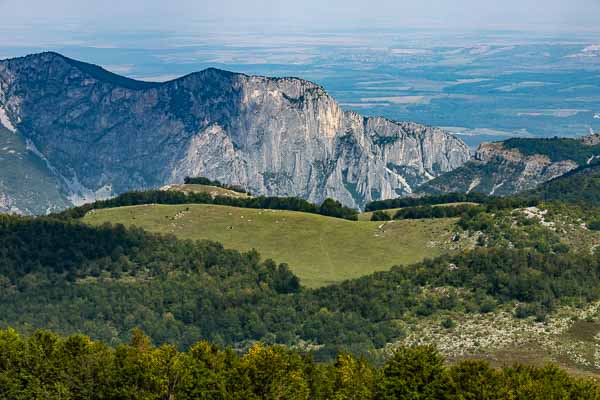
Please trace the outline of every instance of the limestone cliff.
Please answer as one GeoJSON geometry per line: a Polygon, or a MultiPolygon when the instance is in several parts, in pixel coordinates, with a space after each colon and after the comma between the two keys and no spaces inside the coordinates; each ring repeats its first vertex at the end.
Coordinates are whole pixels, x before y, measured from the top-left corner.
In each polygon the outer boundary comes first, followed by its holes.
{"type": "Polygon", "coordinates": [[[486,143],[480,145],[472,160],[457,169],[426,183],[415,191],[419,194],[434,194],[450,192],[469,192],[473,191],[494,195],[508,195],[532,189],[543,183],[558,177],[581,166],[597,162],[600,157],[600,143],[597,134],[576,139],[559,138],[543,139],[510,139],[504,142],[486,143]]]}
{"type": "Polygon", "coordinates": [[[368,201],[408,194],[418,186],[444,173],[458,168],[470,158],[469,149],[461,140],[439,129],[411,123],[400,123],[381,118],[367,118],[344,110],[319,86],[300,79],[250,76],[213,69],[209,69],[165,83],[139,82],[110,73],[99,67],[69,59],[55,53],[43,53],[22,58],[0,61],[0,121],[6,130],[21,134],[50,171],[69,202],[76,204],[134,189],[155,188],[166,184],[182,182],[185,176],[202,176],[245,187],[255,194],[299,196],[317,202],[331,196],[349,206],[360,207],[368,201]]]}

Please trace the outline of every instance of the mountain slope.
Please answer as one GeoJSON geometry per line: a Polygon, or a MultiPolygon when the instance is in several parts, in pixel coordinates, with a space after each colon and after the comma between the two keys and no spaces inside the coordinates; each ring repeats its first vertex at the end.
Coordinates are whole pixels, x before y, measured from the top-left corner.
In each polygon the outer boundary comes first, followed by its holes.
{"type": "Polygon", "coordinates": [[[45,53],[0,62],[0,104],[8,122],[39,149],[69,192],[74,203],[128,191],[182,182],[185,176],[202,176],[241,186],[256,194],[299,196],[317,203],[330,196],[349,206],[362,206],[368,201],[411,193],[419,185],[443,173],[457,168],[469,159],[469,150],[463,142],[441,130],[412,123],[399,123],[380,118],[366,118],[352,112],[346,112],[319,86],[301,79],[256,77],[210,69],[162,84],[135,81],[108,72],[98,67],[72,60],[54,53],[45,53]]]}
{"type": "Polygon", "coordinates": [[[531,191],[524,193],[524,195],[546,201],[559,201],[597,207],[600,206],[600,163],[580,167],[546,183],[531,191]]]}
{"type": "Polygon", "coordinates": [[[485,143],[480,146],[473,159],[459,168],[426,183],[417,189],[418,194],[436,194],[452,192],[460,192],[464,193],[475,192],[493,195],[508,195],[531,189],[545,182],[549,181],[581,166],[593,163],[600,157],[600,147],[598,135],[592,135],[578,139],[555,138],[551,139],[525,139],[517,138],[495,143],[485,143]]]}
{"type": "Polygon", "coordinates": [[[10,213],[43,214],[65,208],[70,204],[66,193],[52,171],[41,158],[36,155],[35,150],[20,134],[9,130],[0,125],[0,213],[10,213]]]}

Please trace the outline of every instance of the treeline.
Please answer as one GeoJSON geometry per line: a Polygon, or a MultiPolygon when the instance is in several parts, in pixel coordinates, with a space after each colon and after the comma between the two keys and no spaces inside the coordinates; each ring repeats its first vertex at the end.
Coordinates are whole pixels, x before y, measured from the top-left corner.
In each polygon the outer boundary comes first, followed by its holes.
{"type": "Polygon", "coordinates": [[[366,211],[371,211],[386,210],[398,208],[429,206],[456,203],[475,203],[486,206],[488,210],[493,210],[534,206],[539,204],[538,198],[523,198],[515,196],[511,197],[488,196],[480,193],[473,192],[471,193],[452,193],[439,195],[408,198],[400,198],[377,201],[368,203],[365,208],[366,211]]]}
{"type": "Polygon", "coordinates": [[[230,185],[224,184],[217,180],[211,180],[207,178],[203,177],[184,177],[184,184],[195,184],[209,186],[214,186],[244,194],[251,195],[251,193],[240,186],[234,185],[230,185]]]}
{"type": "Polygon", "coordinates": [[[140,327],[158,343],[172,343],[184,349],[200,339],[245,349],[253,340],[311,348],[318,360],[332,359],[339,350],[368,355],[403,336],[402,320],[408,323],[418,317],[459,313],[488,313],[504,305],[519,304],[515,317],[535,316],[540,321],[560,304],[580,305],[597,299],[600,292],[600,254],[575,254],[547,238],[534,235],[520,242],[527,248],[479,249],[463,254],[445,256],[315,290],[305,289],[286,265],[261,260],[257,252],[241,253],[224,249],[220,244],[177,240],[173,237],[149,234],[139,229],[108,225],[95,228],[72,221],[4,216],[0,220],[0,308],[0,327],[13,327],[26,334],[43,327],[64,334],[84,332],[113,345],[128,341],[131,328],[140,327]]]}
{"type": "Polygon", "coordinates": [[[137,329],[130,342],[113,348],[82,335],[76,335],[64,338],[46,331],[39,331],[26,339],[12,330],[0,331],[0,397],[5,399],[24,400],[43,398],[82,400],[137,399],[141,400],[180,399],[250,400],[255,399],[319,400],[340,399],[370,400],[381,399],[439,399],[444,400],[483,399],[492,400],[519,399],[542,400],[559,398],[578,399],[600,399],[600,387],[592,381],[571,376],[552,364],[541,368],[518,365],[497,370],[484,361],[468,360],[449,365],[435,348],[426,346],[397,349],[380,368],[350,354],[339,354],[333,363],[317,363],[310,355],[278,346],[255,345],[242,356],[206,342],[197,342],[184,353],[169,345],[155,346],[137,329]]]}
{"type": "Polygon", "coordinates": [[[471,216],[486,211],[487,208],[483,206],[468,204],[458,204],[460,205],[437,206],[423,206],[402,208],[394,213],[393,217],[387,212],[381,210],[374,212],[371,218],[372,221],[382,221],[410,219],[450,218],[458,217],[471,216]]]}
{"type": "Polygon", "coordinates": [[[479,193],[474,192],[472,193],[451,193],[433,196],[413,197],[407,197],[375,201],[366,204],[365,211],[369,212],[373,211],[400,208],[454,203],[460,203],[467,202],[483,204],[489,196],[479,193]]]}
{"type": "Polygon", "coordinates": [[[88,212],[95,209],[100,209],[150,204],[166,204],[170,205],[189,204],[208,204],[257,209],[271,209],[297,211],[351,220],[358,220],[358,211],[344,206],[339,202],[328,198],[320,206],[296,197],[266,197],[262,196],[245,198],[237,198],[226,196],[213,197],[206,193],[186,193],[174,191],[151,190],[153,191],[138,191],[125,193],[116,197],[72,208],[51,216],[58,218],[75,219],[82,218],[88,212]]]}

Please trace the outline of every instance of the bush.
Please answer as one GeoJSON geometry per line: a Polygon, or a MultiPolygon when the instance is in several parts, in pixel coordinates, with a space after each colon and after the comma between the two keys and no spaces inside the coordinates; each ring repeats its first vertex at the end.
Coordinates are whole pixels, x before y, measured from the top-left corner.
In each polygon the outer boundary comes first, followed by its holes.
{"type": "Polygon", "coordinates": [[[392,218],[387,212],[383,211],[376,211],[372,214],[371,221],[388,221],[392,220],[392,218]]]}
{"type": "Polygon", "coordinates": [[[455,320],[454,322],[451,318],[447,318],[442,321],[441,326],[446,329],[451,329],[455,327],[456,325],[455,320]]]}

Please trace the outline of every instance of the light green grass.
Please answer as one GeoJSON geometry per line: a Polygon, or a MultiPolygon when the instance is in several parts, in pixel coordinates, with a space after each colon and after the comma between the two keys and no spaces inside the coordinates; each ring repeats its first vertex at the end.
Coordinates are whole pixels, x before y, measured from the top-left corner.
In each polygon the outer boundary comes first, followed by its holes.
{"type": "Polygon", "coordinates": [[[204,193],[208,194],[213,197],[219,197],[247,198],[251,197],[246,193],[242,193],[220,187],[204,185],[196,184],[173,184],[173,185],[164,186],[163,190],[170,191],[177,191],[185,193],[204,193]]]}
{"type": "Polygon", "coordinates": [[[87,215],[83,221],[92,224],[101,224],[105,222],[122,223],[127,226],[135,225],[153,232],[174,234],[183,239],[207,239],[220,242],[226,247],[243,251],[257,249],[263,257],[287,263],[306,287],[318,287],[388,269],[394,265],[414,263],[428,257],[435,257],[458,245],[450,240],[456,219],[410,220],[387,222],[355,222],[299,212],[248,209],[223,206],[194,205],[150,205],[97,210],[87,215]]]}

